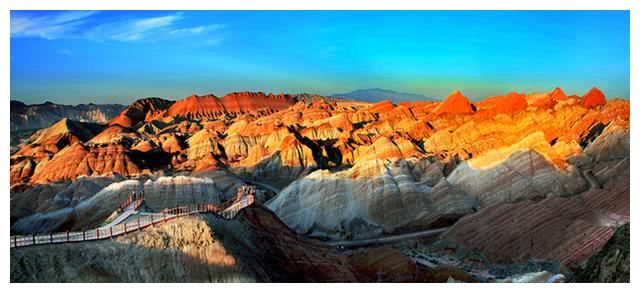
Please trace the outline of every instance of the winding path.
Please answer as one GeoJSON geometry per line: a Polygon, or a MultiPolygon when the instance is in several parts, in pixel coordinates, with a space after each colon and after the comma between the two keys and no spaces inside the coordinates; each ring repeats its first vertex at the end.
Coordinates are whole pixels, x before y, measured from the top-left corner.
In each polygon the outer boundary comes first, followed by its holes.
{"type": "Polygon", "coordinates": [[[376,238],[356,240],[333,241],[325,242],[325,243],[331,246],[350,248],[369,246],[380,245],[394,243],[404,241],[417,239],[422,238],[427,238],[437,236],[449,229],[449,227],[445,227],[443,228],[433,229],[397,235],[385,236],[376,238]]]}
{"type": "Polygon", "coordinates": [[[126,219],[133,215],[133,214],[137,213],[137,208],[141,203],[144,200],[135,200],[126,206],[118,217],[103,227],[106,228],[112,227],[117,225],[121,223],[126,219]]]}
{"type": "Polygon", "coordinates": [[[264,189],[266,189],[273,192],[277,195],[282,189],[280,189],[276,187],[269,184],[244,178],[238,178],[242,181],[248,184],[254,185],[264,189]]]}
{"type": "Polygon", "coordinates": [[[74,232],[51,233],[47,235],[15,235],[10,237],[10,247],[15,248],[36,245],[66,243],[109,239],[137,231],[150,226],[188,215],[199,213],[212,213],[227,220],[232,219],[243,209],[254,203],[255,186],[242,186],[238,190],[235,200],[219,205],[206,203],[183,206],[164,210],[160,213],[138,213],[137,209],[145,199],[140,199],[134,200],[122,209],[122,213],[113,221],[98,228],[89,230],[74,232]]]}

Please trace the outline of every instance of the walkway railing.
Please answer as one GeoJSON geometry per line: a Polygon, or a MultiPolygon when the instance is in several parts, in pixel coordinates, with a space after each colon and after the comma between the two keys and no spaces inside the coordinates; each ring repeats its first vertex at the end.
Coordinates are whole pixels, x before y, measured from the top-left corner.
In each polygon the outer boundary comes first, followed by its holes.
{"type": "MultiPolygon", "coordinates": [[[[43,235],[11,236],[10,248],[47,244],[66,243],[109,239],[119,236],[138,231],[147,227],[185,216],[198,213],[213,213],[225,219],[233,219],[239,211],[253,204],[254,200],[254,196],[251,188],[247,189],[243,187],[238,192],[239,197],[234,201],[223,204],[222,206],[213,204],[198,204],[182,206],[164,210],[160,213],[136,214],[137,218],[132,221],[127,222],[125,218],[124,223],[115,225],[109,225],[94,229],[78,232],[71,232],[51,233],[47,235],[43,235]],[[248,191],[251,193],[244,193],[248,191]]],[[[141,199],[133,202],[135,210],[142,203],[141,199]]]]}
{"type": "Polygon", "coordinates": [[[132,208],[137,209],[141,203],[143,200],[144,202],[144,197],[143,195],[139,198],[137,198],[133,196],[129,196],[127,199],[120,201],[119,211],[123,211],[124,210],[130,205],[135,202],[137,202],[137,205],[136,205],[132,208]]]}

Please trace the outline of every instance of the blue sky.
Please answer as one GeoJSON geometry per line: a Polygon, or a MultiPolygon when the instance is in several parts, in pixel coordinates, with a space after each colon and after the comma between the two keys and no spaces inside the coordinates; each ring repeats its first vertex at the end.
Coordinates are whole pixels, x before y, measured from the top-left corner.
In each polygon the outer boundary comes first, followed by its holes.
{"type": "Polygon", "coordinates": [[[332,94],[367,88],[382,88],[442,98],[457,88],[474,100],[511,91],[527,92],[548,91],[559,85],[569,94],[582,94],[595,85],[609,97],[629,98],[629,12],[625,11],[11,11],[11,98],[30,103],[49,101],[68,104],[87,103],[129,103],[140,97],[155,96],[177,99],[193,94],[213,93],[220,96],[232,91],[251,91],[332,94]]]}

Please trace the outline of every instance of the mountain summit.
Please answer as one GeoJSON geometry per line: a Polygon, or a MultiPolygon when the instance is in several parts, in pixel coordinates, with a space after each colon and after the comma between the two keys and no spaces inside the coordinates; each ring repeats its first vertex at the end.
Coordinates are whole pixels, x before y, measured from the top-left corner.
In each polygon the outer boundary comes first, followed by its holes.
{"type": "Polygon", "coordinates": [[[592,108],[606,104],[606,99],[604,93],[597,88],[598,87],[594,87],[590,90],[584,95],[582,100],[581,103],[584,107],[588,108],[592,108]]]}
{"type": "Polygon", "coordinates": [[[229,114],[243,114],[260,110],[264,110],[271,112],[286,108],[294,104],[295,100],[291,96],[284,94],[265,94],[261,92],[234,92],[219,98],[213,95],[198,96],[194,95],[178,101],[165,112],[166,116],[183,116],[195,119],[202,118],[217,118],[229,114]]]}
{"type": "Polygon", "coordinates": [[[474,112],[473,108],[467,97],[462,94],[459,90],[456,90],[451,94],[440,104],[432,112],[437,115],[442,114],[455,114],[453,115],[462,114],[466,114],[474,112]]]}

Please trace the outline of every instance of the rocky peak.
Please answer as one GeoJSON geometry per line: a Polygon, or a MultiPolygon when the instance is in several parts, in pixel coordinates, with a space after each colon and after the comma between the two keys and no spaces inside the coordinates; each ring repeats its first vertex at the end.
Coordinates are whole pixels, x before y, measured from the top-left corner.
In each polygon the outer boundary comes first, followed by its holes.
{"type": "Polygon", "coordinates": [[[193,95],[178,101],[169,108],[165,114],[165,116],[185,116],[195,118],[209,117],[211,118],[219,116],[222,113],[224,113],[224,107],[216,96],[211,94],[209,95],[201,96],[193,95]]]}
{"type": "Polygon", "coordinates": [[[506,96],[502,97],[497,104],[499,112],[513,112],[523,110],[527,108],[527,102],[524,94],[514,93],[516,92],[511,92],[506,96]]]}
{"type": "Polygon", "coordinates": [[[367,109],[370,111],[374,113],[382,113],[393,110],[396,106],[389,100],[385,100],[372,105],[367,109]]]}
{"type": "Polygon", "coordinates": [[[594,87],[590,90],[583,96],[581,101],[581,105],[587,108],[593,108],[599,106],[605,105],[606,103],[606,99],[604,93],[597,88],[598,87],[594,87]]]}
{"type": "Polygon", "coordinates": [[[455,114],[453,115],[462,114],[466,114],[474,112],[473,108],[467,97],[462,94],[459,90],[455,90],[454,92],[449,95],[446,99],[433,110],[433,113],[437,115],[444,114],[455,114]]]}
{"type": "Polygon", "coordinates": [[[79,122],[71,120],[67,118],[64,118],[59,121],[51,126],[41,133],[39,137],[33,142],[38,143],[42,143],[49,140],[54,137],[57,137],[63,135],[67,135],[75,137],[82,141],[86,141],[92,137],[97,133],[95,125],[88,123],[79,122]]]}
{"type": "Polygon", "coordinates": [[[561,88],[557,87],[553,90],[553,91],[549,93],[550,98],[557,101],[558,100],[564,100],[568,98],[561,88]]]}
{"type": "Polygon", "coordinates": [[[497,96],[488,98],[481,102],[477,104],[479,109],[485,109],[490,111],[494,114],[505,113],[511,113],[523,110],[525,110],[528,105],[525,95],[514,92],[511,92],[504,96],[497,96]]]}
{"type": "Polygon", "coordinates": [[[235,92],[226,95],[220,99],[225,108],[226,111],[232,113],[244,113],[266,108],[272,110],[280,110],[288,107],[294,104],[295,100],[291,96],[284,94],[275,95],[271,93],[267,95],[261,92],[235,92]]]}
{"type": "Polygon", "coordinates": [[[146,119],[149,114],[158,113],[167,109],[174,103],[171,101],[154,97],[146,98],[137,100],[110,121],[108,125],[119,125],[125,127],[130,127],[146,119]]]}
{"type": "Polygon", "coordinates": [[[267,95],[261,92],[235,92],[218,99],[215,95],[197,96],[190,96],[175,103],[165,114],[165,116],[184,116],[196,119],[203,118],[217,118],[226,114],[231,114],[235,115],[240,114],[251,113],[263,109],[270,111],[277,111],[289,107],[295,103],[295,99],[288,95],[284,94],[275,95],[271,94],[267,95]]]}

